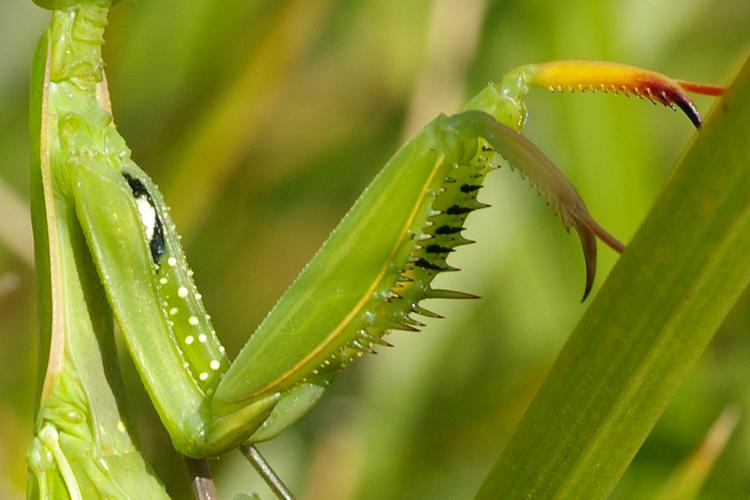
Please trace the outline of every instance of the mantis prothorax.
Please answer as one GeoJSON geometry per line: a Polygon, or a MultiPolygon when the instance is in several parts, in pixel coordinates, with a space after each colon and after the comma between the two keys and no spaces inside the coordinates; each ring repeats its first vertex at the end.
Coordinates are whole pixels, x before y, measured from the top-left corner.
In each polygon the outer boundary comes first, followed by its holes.
{"type": "Polygon", "coordinates": [[[602,62],[561,61],[519,67],[478,93],[458,114],[438,117],[415,135],[389,161],[257,329],[234,362],[226,357],[194,284],[167,207],[157,187],[131,159],[128,148],[114,126],[101,57],[104,30],[111,0],[34,0],[52,11],[51,24],[38,45],[32,81],[31,130],[35,148],[32,203],[40,297],[43,381],[29,461],[31,498],[159,498],[167,495],[132,442],[118,406],[121,389],[114,351],[113,314],[147,391],[176,448],[181,454],[197,458],[215,456],[245,444],[270,439],[291,425],[316,403],[333,377],[356,358],[371,350],[392,329],[413,330],[423,326],[414,315],[437,316],[419,305],[424,298],[467,298],[469,294],[432,288],[436,274],[453,269],[446,261],[449,252],[470,241],[460,236],[469,212],[487,206],[476,199],[486,174],[497,164],[508,163],[527,177],[568,228],[575,228],[583,247],[586,266],[585,298],[592,288],[596,264],[596,237],[620,253],[624,247],[592,219],[572,185],[545,155],[518,132],[526,121],[524,97],[533,86],[555,90],[602,89],[641,96],[668,106],[679,106],[697,127],[701,118],[684,91],[718,95],[722,89],[679,81],[634,67],[602,62]]]}

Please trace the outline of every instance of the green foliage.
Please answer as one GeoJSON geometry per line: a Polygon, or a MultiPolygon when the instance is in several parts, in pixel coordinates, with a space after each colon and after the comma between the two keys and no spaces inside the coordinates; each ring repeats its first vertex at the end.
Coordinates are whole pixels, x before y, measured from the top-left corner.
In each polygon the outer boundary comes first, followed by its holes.
{"type": "Polygon", "coordinates": [[[478,494],[478,498],[606,498],[659,418],[679,384],[683,381],[750,280],[750,146],[737,138],[750,134],[750,60],[689,149],[658,200],[586,314],[582,318],[478,494]]]}

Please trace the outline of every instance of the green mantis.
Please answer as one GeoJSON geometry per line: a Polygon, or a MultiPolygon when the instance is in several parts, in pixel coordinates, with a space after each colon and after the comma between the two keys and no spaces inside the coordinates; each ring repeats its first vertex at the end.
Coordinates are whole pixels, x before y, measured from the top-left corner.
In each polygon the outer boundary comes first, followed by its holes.
{"type": "Polygon", "coordinates": [[[602,88],[641,95],[666,105],[678,105],[697,126],[701,119],[683,90],[714,94],[720,89],[675,81],[658,74],[626,66],[578,61],[549,63],[518,68],[478,94],[457,115],[437,117],[402,147],[382,170],[265,319],[233,362],[225,354],[196,288],[168,208],[157,187],[134,162],[113,121],[100,53],[111,0],[36,0],[52,12],[52,20],[38,47],[32,80],[31,129],[35,144],[32,203],[40,297],[43,380],[30,458],[29,496],[45,498],[155,498],[167,496],[130,438],[115,360],[112,317],[116,320],[140,377],[177,451],[192,458],[216,456],[245,444],[271,439],[290,426],[319,400],[329,382],[344,368],[378,344],[388,345],[382,336],[393,329],[414,330],[422,326],[416,316],[436,316],[419,304],[425,298],[470,298],[469,294],[432,287],[438,273],[455,270],[446,262],[449,254],[469,241],[460,234],[471,211],[487,206],[476,199],[486,174],[500,163],[509,163],[529,179],[569,229],[574,227],[581,241],[587,268],[584,298],[591,291],[596,267],[596,237],[619,252],[624,247],[592,219],[574,188],[544,154],[518,132],[527,120],[523,98],[534,85],[555,89],[602,88]]]}

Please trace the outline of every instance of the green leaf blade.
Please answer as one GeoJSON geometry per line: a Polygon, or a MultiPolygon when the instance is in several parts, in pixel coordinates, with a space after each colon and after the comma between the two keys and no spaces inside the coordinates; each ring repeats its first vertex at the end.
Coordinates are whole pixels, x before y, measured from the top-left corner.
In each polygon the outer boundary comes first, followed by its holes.
{"type": "Polygon", "coordinates": [[[732,87],[696,138],[650,214],[564,348],[543,385],[476,497],[481,498],[605,498],[615,485],[663,411],[680,382],[708,344],[719,325],[750,280],[750,146],[742,139],[750,134],[750,65],[746,64],[732,87]]]}

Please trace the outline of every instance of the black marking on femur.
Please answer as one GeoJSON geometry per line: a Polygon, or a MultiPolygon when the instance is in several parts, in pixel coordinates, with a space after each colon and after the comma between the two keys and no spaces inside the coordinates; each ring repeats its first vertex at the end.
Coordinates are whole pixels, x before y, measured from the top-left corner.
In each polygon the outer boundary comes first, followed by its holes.
{"type": "Polygon", "coordinates": [[[419,267],[423,268],[424,269],[436,271],[441,271],[446,270],[442,267],[434,264],[423,258],[419,258],[414,264],[419,267]]]}
{"type": "Polygon", "coordinates": [[[451,205],[446,211],[447,214],[452,215],[459,215],[468,213],[474,210],[470,207],[466,207],[458,205],[451,205]]]}
{"type": "Polygon", "coordinates": [[[482,187],[482,185],[474,184],[465,184],[461,186],[460,190],[465,193],[470,193],[476,191],[482,187]]]}
{"type": "Polygon", "coordinates": [[[441,254],[453,252],[453,248],[446,247],[436,244],[431,244],[424,249],[428,253],[432,253],[441,254]]]}
{"type": "Polygon", "coordinates": [[[447,225],[444,225],[439,227],[435,230],[435,234],[440,235],[447,235],[459,233],[463,230],[464,227],[447,225]]]}
{"type": "Polygon", "coordinates": [[[158,265],[161,258],[164,254],[165,250],[165,244],[163,226],[158,210],[149,191],[141,180],[127,173],[122,174],[126,180],[132,192],[135,199],[145,199],[153,209],[155,214],[153,233],[149,242],[150,252],[154,263],[158,265]]]}

